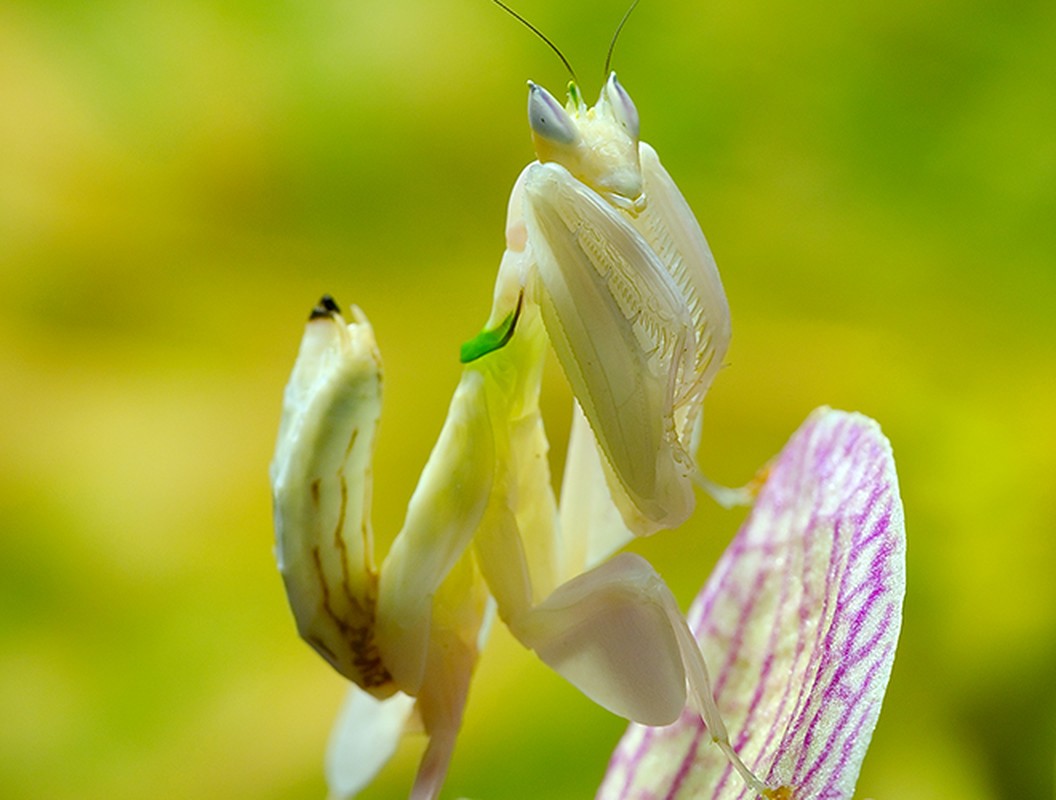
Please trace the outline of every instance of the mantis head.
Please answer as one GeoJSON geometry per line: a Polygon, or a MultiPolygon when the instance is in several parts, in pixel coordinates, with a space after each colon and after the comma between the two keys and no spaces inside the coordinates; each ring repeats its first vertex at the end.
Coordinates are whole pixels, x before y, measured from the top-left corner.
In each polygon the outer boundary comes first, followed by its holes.
{"type": "Polygon", "coordinates": [[[564,167],[577,179],[595,191],[616,207],[633,212],[641,211],[645,205],[638,148],[639,120],[637,111],[630,97],[620,84],[613,71],[606,82],[595,105],[588,108],[574,82],[569,84],[568,101],[564,107],[544,88],[529,81],[528,113],[536,155],[540,162],[554,162],[564,167]]]}

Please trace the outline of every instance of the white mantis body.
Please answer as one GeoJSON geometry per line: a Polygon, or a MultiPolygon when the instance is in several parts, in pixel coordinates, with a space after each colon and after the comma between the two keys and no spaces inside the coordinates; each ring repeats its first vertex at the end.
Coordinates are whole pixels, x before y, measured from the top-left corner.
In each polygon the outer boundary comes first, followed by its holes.
{"type": "Polygon", "coordinates": [[[380,568],[374,567],[369,517],[370,459],[380,406],[380,364],[369,325],[361,314],[347,327],[330,300],[314,311],[287,392],[272,474],[279,562],[300,634],[357,687],[335,738],[336,748],[362,748],[358,757],[330,760],[330,782],[335,795],[354,794],[387,757],[414,703],[430,739],[411,797],[436,798],[446,772],[476,658],[487,593],[494,597],[499,615],[518,639],[597,703],[629,719],[652,725],[670,724],[688,703],[702,715],[713,737],[755,792],[769,794],[733,752],[712,697],[703,658],[669,590],[647,561],[626,553],[604,561],[631,537],[681,524],[693,510],[694,445],[703,398],[722,360],[729,340],[729,313],[717,271],[699,225],[651,147],[638,141],[638,113],[613,74],[590,109],[572,83],[565,108],[542,88],[530,83],[528,109],[537,156],[517,180],[509,204],[504,253],[487,330],[463,348],[464,371],[443,430],[410,502],[406,521],[380,568]],[[546,457],[547,443],[538,404],[542,362],[550,340],[578,401],[560,506],[554,500],[546,457]]]}
{"type": "Polygon", "coordinates": [[[711,251],[690,209],[650,145],[639,142],[638,112],[613,72],[594,107],[588,108],[573,83],[565,109],[543,88],[530,83],[528,109],[538,161],[522,171],[511,197],[506,258],[497,293],[507,293],[518,280],[540,304],[552,344],[603,452],[613,494],[628,526],[639,536],[683,523],[693,510],[694,436],[703,398],[725,354],[730,339],[729,310],[711,251]]]}

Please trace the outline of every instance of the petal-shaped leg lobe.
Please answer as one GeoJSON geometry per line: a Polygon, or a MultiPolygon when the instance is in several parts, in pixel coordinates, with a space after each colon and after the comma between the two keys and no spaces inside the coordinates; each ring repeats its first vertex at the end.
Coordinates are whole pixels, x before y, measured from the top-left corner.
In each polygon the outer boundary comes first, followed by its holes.
{"type": "Polygon", "coordinates": [[[399,692],[384,700],[379,700],[354,685],[350,689],[336,721],[328,745],[325,762],[325,769],[331,800],[345,800],[352,797],[369,784],[394,753],[414,709],[415,699],[399,692]]]}
{"type": "Polygon", "coordinates": [[[473,671],[478,660],[478,643],[486,602],[486,591],[471,557],[468,552],[458,563],[440,588],[436,598],[425,678],[418,694],[418,708],[429,742],[423,755],[411,794],[411,800],[434,800],[440,793],[459,731],[473,671]]]}
{"type": "Polygon", "coordinates": [[[517,638],[537,652],[541,659],[597,703],[619,715],[651,724],[668,724],[678,716],[685,702],[685,677],[677,637],[671,627],[661,594],[667,591],[657,573],[639,556],[621,554],[604,564],[559,586],[545,601],[518,618],[508,620],[511,630],[517,638]]]}

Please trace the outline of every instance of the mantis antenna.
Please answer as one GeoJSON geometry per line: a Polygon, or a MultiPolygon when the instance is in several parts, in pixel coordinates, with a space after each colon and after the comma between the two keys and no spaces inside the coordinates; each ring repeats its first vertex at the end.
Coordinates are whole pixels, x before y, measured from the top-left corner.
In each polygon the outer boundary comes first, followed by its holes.
{"type": "Polygon", "coordinates": [[[616,29],[611,40],[604,64],[603,73],[603,80],[607,79],[615,45],[622,30],[629,17],[636,7],[640,0],[633,0],[633,1],[623,16],[616,29]]]}
{"type": "Polygon", "coordinates": [[[493,2],[523,24],[547,44],[558,56],[572,77],[573,82],[578,83],[578,79],[570,63],[560,50],[546,35],[530,22],[507,5],[499,0],[493,0],[493,2]]]}

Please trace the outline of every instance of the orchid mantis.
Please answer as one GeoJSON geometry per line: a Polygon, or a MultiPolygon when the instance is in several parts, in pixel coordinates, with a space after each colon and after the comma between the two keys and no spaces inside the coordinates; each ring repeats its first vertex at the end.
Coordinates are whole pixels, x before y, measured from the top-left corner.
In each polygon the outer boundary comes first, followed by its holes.
{"type": "Polygon", "coordinates": [[[638,140],[639,120],[633,101],[611,73],[595,106],[588,108],[573,82],[564,109],[544,88],[529,83],[528,112],[538,161],[525,168],[514,187],[507,226],[507,252],[500,270],[493,319],[512,301],[513,287],[523,287],[542,310],[546,328],[568,380],[603,453],[608,483],[627,527],[639,536],[683,523],[693,511],[694,441],[704,396],[724,357],[730,338],[729,311],[713,257],[694,216],[651,146],[638,140]]]}
{"type": "Polygon", "coordinates": [[[679,525],[694,509],[695,450],[702,402],[729,342],[729,312],[714,261],[693,214],[650,146],[638,141],[638,116],[630,97],[611,73],[595,106],[588,107],[573,82],[564,108],[545,89],[529,83],[528,112],[537,159],[520,174],[510,198],[503,255],[486,330],[462,348],[463,372],[445,424],[409,504],[405,523],[380,567],[375,566],[370,527],[370,462],[380,407],[380,361],[369,324],[356,308],[349,326],[328,297],[312,313],[286,396],[272,474],[279,563],[300,633],[333,667],[356,684],[334,746],[361,749],[357,755],[330,759],[330,784],[335,795],[350,796],[391,753],[404,722],[416,710],[430,739],[411,797],[437,797],[451,756],[482,633],[488,594],[513,635],[593,700],[620,716],[653,726],[674,722],[688,702],[703,718],[712,737],[756,794],[776,797],[737,758],[715,705],[702,655],[668,587],[645,560],[627,553],[605,560],[630,538],[679,525]],[[559,508],[551,489],[546,439],[538,404],[542,363],[550,342],[578,401],[559,508]]]}

